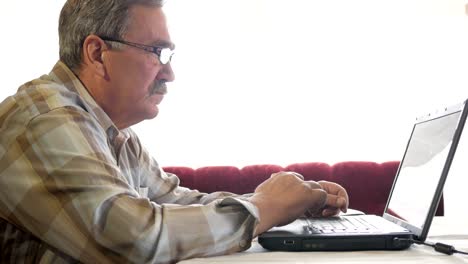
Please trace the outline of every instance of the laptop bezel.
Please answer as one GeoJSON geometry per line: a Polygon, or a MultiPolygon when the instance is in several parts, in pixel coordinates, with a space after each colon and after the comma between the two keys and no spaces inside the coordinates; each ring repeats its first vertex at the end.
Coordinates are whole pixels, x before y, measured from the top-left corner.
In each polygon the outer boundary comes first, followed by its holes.
{"type": "Polygon", "coordinates": [[[383,215],[384,218],[407,229],[414,234],[414,239],[419,241],[424,242],[426,238],[443,193],[443,188],[447,177],[464,127],[468,112],[467,104],[468,100],[466,100],[459,104],[448,107],[438,111],[433,112],[427,115],[417,118],[415,123],[414,123],[412,132],[407,144],[402,161],[405,159],[409,145],[411,141],[416,125],[446,116],[460,112],[458,123],[453,137],[451,146],[440,177],[433,199],[422,228],[415,226],[408,222],[394,216],[388,213],[389,206],[392,196],[403,162],[400,162],[386,205],[383,215]]]}

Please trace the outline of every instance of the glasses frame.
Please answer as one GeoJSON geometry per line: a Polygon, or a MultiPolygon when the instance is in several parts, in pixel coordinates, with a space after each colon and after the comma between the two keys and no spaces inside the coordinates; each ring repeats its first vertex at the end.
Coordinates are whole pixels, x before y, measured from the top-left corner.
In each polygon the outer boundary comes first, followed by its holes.
{"type": "Polygon", "coordinates": [[[109,37],[100,37],[102,40],[110,42],[115,42],[119,43],[140,49],[154,54],[158,56],[158,61],[163,65],[165,65],[171,62],[172,56],[174,55],[174,51],[167,47],[155,46],[147,45],[138,43],[130,42],[125,40],[117,39],[109,37]]]}

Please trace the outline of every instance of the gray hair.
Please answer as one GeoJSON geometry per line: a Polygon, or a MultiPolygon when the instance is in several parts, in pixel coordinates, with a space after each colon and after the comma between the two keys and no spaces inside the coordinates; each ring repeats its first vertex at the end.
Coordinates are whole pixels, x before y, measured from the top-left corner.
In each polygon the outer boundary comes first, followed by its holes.
{"type": "Polygon", "coordinates": [[[59,32],[60,60],[76,72],[80,67],[82,60],[81,56],[83,43],[87,36],[94,34],[100,36],[115,38],[120,38],[125,34],[129,24],[129,11],[132,6],[137,5],[162,6],[165,0],[67,0],[61,11],[59,21],[59,32]]]}

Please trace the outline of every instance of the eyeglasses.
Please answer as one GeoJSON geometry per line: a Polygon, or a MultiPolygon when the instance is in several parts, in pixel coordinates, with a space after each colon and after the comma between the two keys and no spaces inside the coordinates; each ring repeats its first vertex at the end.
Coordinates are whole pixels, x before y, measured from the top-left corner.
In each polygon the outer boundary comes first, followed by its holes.
{"type": "Polygon", "coordinates": [[[174,51],[169,48],[165,47],[162,47],[152,46],[136,43],[131,42],[123,40],[116,39],[108,37],[101,37],[102,40],[111,42],[115,42],[134,47],[149,52],[156,54],[160,63],[164,65],[168,64],[171,60],[172,56],[174,55],[174,51]]]}

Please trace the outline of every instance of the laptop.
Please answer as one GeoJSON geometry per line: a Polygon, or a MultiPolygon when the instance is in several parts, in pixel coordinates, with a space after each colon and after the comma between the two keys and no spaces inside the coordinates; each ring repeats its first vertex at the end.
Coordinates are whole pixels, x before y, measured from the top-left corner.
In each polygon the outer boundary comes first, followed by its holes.
{"type": "Polygon", "coordinates": [[[420,243],[425,241],[433,218],[442,195],[443,187],[467,117],[468,108],[465,102],[433,112],[416,119],[412,131],[397,172],[384,212],[382,216],[350,213],[328,218],[300,218],[290,224],[280,227],[275,227],[257,237],[259,244],[268,250],[293,251],[332,251],[361,250],[393,250],[406,249],[413,243],[420,243]]]}

